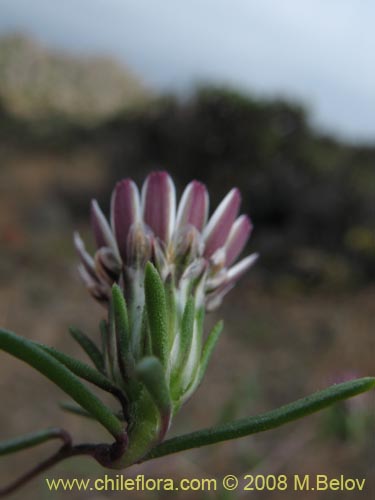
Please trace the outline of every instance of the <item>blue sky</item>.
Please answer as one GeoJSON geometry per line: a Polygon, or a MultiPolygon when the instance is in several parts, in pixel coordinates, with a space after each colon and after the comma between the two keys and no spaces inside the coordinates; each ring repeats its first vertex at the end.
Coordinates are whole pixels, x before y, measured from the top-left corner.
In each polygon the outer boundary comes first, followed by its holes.
{"type": "Polygon", "coordinates": [[[124,62],[149,85],[160,90],[171,89],[182,93],[192,88],[195,83],[205,81],[232,84],[261,96],[285,96],[303,101],[311,112],[314,124],[351,140],[363,140],[375,142],[375,69],[373,61],[375,50],[375,3],[371,0],[213,0],[190,0],[186,3],[175,0],[66,0],[59,2],[52,0],[0,0],[0,33],[18,31],[33,35],[45,44],[72,52],[109,54],[124,62]]]}

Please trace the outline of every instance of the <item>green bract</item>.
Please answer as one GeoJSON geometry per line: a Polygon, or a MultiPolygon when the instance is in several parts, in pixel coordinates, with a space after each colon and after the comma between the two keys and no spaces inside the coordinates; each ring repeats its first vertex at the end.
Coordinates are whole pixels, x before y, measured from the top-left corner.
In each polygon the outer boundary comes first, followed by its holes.
{"type": "Polygon", "coordinates": [[[116,283],[112,287],[112,296],[109,309],[109,319],[105,326],[106,334],[103,352],[94,359],[102,357],[106,360],[104,374],[116,387],[120,388],[126,401],[126,419],[128,438],[128,446],[127,453],[111,466],[122,467],[138,461],[158,443],[162,441],[171,423],[172,417],[198,386],[202,378],[215,343],[222,328],[221,323],[213,329],[206,342],[203,341],[203,325],[204,307],[196,308],[193,288],[184,308],[180,310],[175,301],[167,299],[173,286],[172,282],[164,283],[154,265],[149,262],[145,265],[144,278],[144,294],[143,307],[128,308],[120,288],[116,283]],[[139,316],[143,318],[142,328],[136,328],[139,316]]]}

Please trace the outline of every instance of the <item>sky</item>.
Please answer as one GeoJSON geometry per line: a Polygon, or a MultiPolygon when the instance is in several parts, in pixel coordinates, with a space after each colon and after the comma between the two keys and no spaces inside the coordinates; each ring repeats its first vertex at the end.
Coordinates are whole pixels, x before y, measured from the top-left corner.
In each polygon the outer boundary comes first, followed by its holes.
{"type": "Polygon", "coordinates": [[[371,0],[253,0],[191,0],[183,2],[176,0],[63,0],[0,0],[0,33],[20,32],[29,34],[48,46],[80,54],[107,54],[127,64],[147,85],[160,91],[173,91],[183,94],[192,90],[197,83],[230,84],[260,97],[288,97],[303,103],[311,113],[312,123],[323,130],[352,141],[375,142],[375,31],[373,27],[375,16],[375,2],[371,0]]]}

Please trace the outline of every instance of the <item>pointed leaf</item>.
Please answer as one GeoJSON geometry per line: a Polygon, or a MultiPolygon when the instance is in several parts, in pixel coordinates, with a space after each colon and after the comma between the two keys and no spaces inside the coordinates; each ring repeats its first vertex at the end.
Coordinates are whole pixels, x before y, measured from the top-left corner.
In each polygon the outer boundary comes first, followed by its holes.
{"type": "Polygon", "coordinates": [[[137,375],[146,387],[152,398],[155,404],[162,414],[165,414],[169,412],[171,407],[171,403],[164,370],[159,360],[153,356],[148,356],[150,357],[143,358],[136,368],[137,375]]]}
{"type": "Polygon", "coordinates": [[[102,350],[103,354],[105,373],[107,376],[111,372],[110,365],[108,349],[109,336],[109,332],[108,325],[107,321],[103,319],[103,320],[100,321],[99,326],[101,337],[102,350]]]}
{"type": "Polygon", "coordinates": [[[118,383],[122,383],[123,377],[119,366],[119,362],[117,340],[116,329],[114,317],[114,307],[112,299],[109,304],[108,319],[107,351],[108,352],[109,370],[110,377],[118,383]]]}
{"type": "Polygon", "coordinates": [[[134,368],[134,364],[133,357],[131,352],[129,322],[128,318],[127,307],[123,293],[120,287],[116,283],[112,287],[112,299],[117,345],[117,352],[120,369],[124,377],[128,378],[131,374],[134,368]]]}
{"type": "Polygon", "coordinates": [[[143,358],[136,368],[136,372],[140,380],[144,384],[160,414],[161,418],[161,429],[160,434],[163,437],[168,429],[171,417],[172,407],[168,386],[163,368],[159,360],[153,356],[143,358]]]}
{"type": "Polygon", "coordinates": [[[202,381],[212,354],[220,335],[223,329],[223,321],[219,321],[213,328],[210,332],[205,343],[202,354],[200,363],[200,367],[198,377],[198,385],[202,381]]]}
{"type": "MultiPolygon", "coordinates": [[[[65,411],[69,412],[78,416],[87,417],[85,418],[93,419],[93,416],[81,407],[69,401],[65,401],[59,403],[60,408],[65,411]]],[[[118,419],[122,421],[124,421],[124,415],[120,412],[116,412],[115,414],[118,419]]]]}
{"type": "Polygon", "coordinates": [[[52,347],[37,343],[34,343],[67,367],[71,372],[87,381],[108,392],[115,393],[119,391],[119,390],[106,376],[84,363],[52,347]]]}
{"type": "Polygon", "coordinates": [[[183,361],[185,365],[181,371],[175,377],[171,377],[171,388],[175,412],[188,400],[195,391],[200,381],[200,376],[202,352],[202,341],[204,321],[205,312],[204,307],[200,307],[195,311],[194,324],[190,349],[187,359],[183,361]]]}
{"type": "Polygon", "coordinates": [[[148,321],[147,307],[145,306],[143,310],[141,328],[141,332],[140,336],[141,342],[141,350],[140,348],[141,355],[138,357],[140,358],[152,355],[152,343],[150,330],[149,326],[148,321]]]}
{"type": "Polygon", "coordinates": [[[102,354],[98,348],[92,340],[85,334],[77,328],[73,327],[69,327],[69,331],[72,336],[79,344],[89,357],[92,361],[95,366],[100,372],[104,373],[104,359],[102,354]]]}
{"type": "Polygon", "coordinates": [[[75,415],[85,417],[92,420],[93,416],[88,412],[78,405],[75,404],[68,401],[60,402],[59,405],[62,410],[66,411],[75,415]]]}
{"type": "Polygon", "coordinates": [[[181,379],[183,375],[185,366],[191,350],[194,330],[195,308],[194,298],[190,296],[186,304],[181,321],[181,329],[178,341],[179,341],[177,360],[175,362],[174,369],[172,373],[172,382],[173,392],[180,392],[181,379]]]}
{"type": "Polygon", "coordinates": [[[172,274],[169,274],[165,282],[165,292],[167,311],[168,331],[169,345],[173,344],[176,331],[177,312],[176,295],[176,288],[174,280],[172,274]]]}
{"type": "Polygon", "coordinates": [[[194,326],[195,312],[195,305],[193,296],[190,296],[186,304],[183,315],[181,325],[181,342],[180,346],[181,358],[180,357],[181,366],[183,366],[185,360],[188,358],[191,347],[194,326]]]}
{"type": "Polygon", "coordinates": [[[155,267],[149,262],[146,264],[145,281],[145,295],[149,326],[151,335],[152,347],[153,353],[161,362],[164,367],[167,366],[168,360],[168,347],[169,342],[167,310],[164,286],[159,274],[155,267]]]}

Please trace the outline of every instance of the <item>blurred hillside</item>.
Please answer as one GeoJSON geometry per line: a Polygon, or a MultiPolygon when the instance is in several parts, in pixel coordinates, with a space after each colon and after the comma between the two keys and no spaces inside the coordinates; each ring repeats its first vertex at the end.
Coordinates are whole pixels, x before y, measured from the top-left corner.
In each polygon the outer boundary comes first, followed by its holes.
{"type": "MultiPolygon", "coordinates": [[[[45,198],[51,214],[65,212],[65,220],[87,221],[87,205],[90,197],[95,196],[107,206],[112,186],[120,177],[133,176],[139,183],[152,168],[165,168],[171,172],[180,188],[193,177],[206,182],[213,194],[213,205],[234,185],[240,186],[243,197],[243,210],[251,215],[255,225],[253,245],[261,254],[261,282],[268,287],[291,291],[319,287],[336,290],[361,286],[375,279],[375,147],[349,145],[321,135],[310,127],[305,110],[294,103],[279,101],[260,101],[231,89],[216,87],[201,88],[183,101],[171,96],[147,98],[142,84],[113,62],[101,59],[81,60],[51,53],[25,38],[7,37],[0,44],[0,146],[2,179],[17,178],[18,190],[26,177],[24,200],[36,207],[45,198]],[[32,186],[37,187],[38,203],[32,202],[32,186]],[[28,174],[20,174],[27,168],[28,174]]],[[[2,193],[2,204],[6,203],[6,193],[2,193]]],[[[19,206],[13,213],[23,210],[19,206]]]]}
{"type": "Polygon", "coordinates": [[[59,116],[82,122],[98,121],[123,108],[129,108],[143,101],[149,94],[139,80],[127,69],[107,57],[74,57],[47,50],[34,41],[23,36],[8,36],[0,40],[0,97],[8,111],[14,115],[32,120],[54,116],[59,116]]]}

